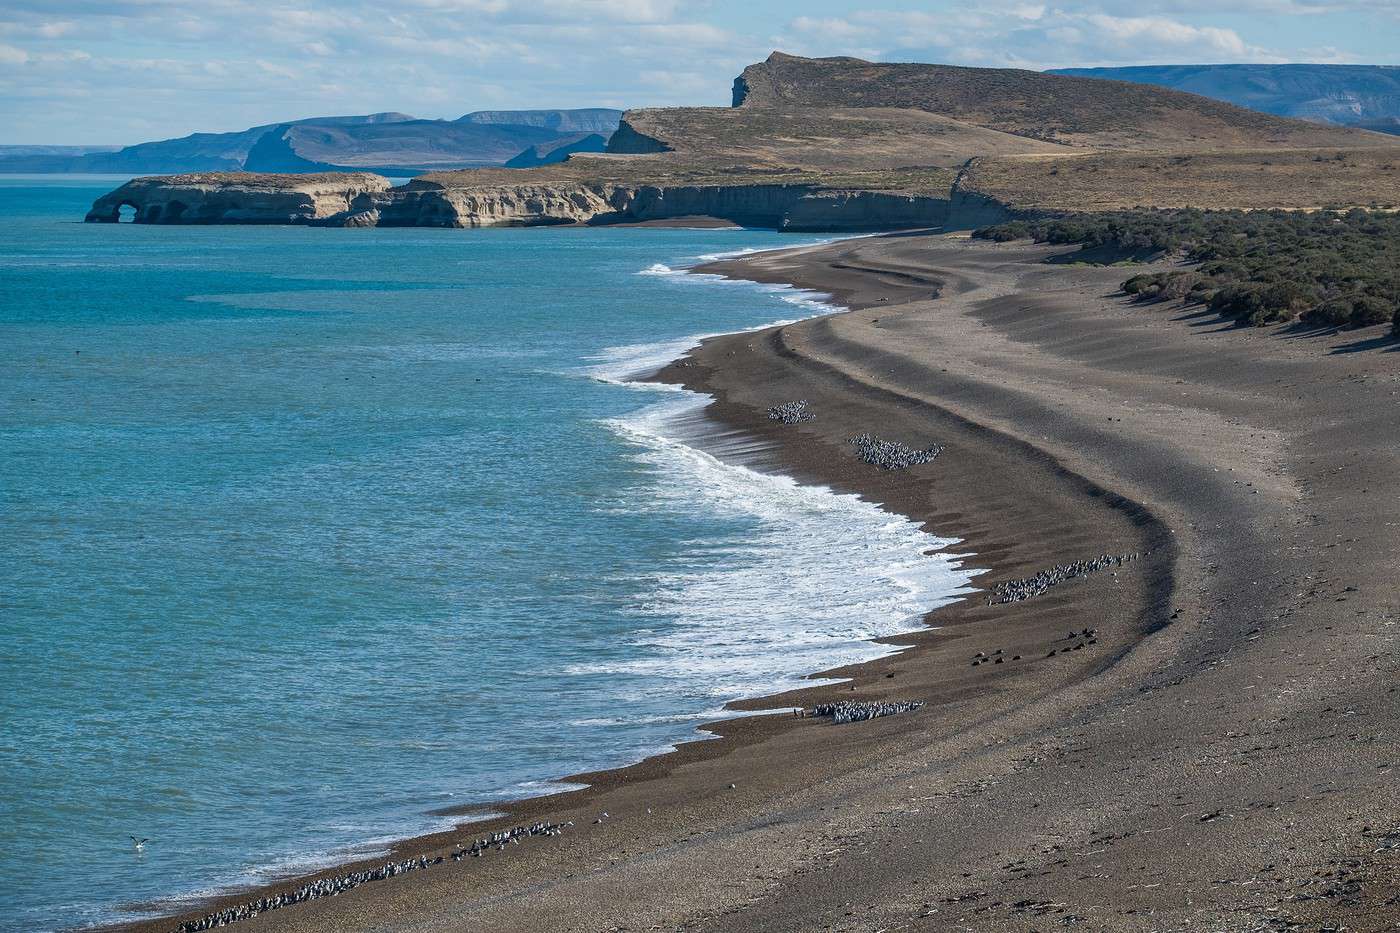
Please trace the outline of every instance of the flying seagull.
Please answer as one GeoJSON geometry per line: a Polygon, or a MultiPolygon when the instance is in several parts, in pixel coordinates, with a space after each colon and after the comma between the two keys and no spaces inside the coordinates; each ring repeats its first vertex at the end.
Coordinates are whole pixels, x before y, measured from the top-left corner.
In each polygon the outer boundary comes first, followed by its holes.
{"type": "Polygon", "coordinates": [[[146,844],[150,840],[147,838],[138,838],[134,836],[130,836],[135,851],[142,852],[146,844]]]}

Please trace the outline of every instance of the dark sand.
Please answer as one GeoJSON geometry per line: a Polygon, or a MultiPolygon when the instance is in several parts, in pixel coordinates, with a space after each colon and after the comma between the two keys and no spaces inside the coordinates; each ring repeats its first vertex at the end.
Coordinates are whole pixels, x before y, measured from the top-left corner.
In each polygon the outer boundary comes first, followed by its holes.
{"type": "MultiPolygon", "coordinates": [[[[809,705],[828,698],[926,699],[922,711],[846,726],[783,717],[747,718],[716,727],[726,737],[598,776],[588,790],[520,804],[505,823],[574,819],[572,832],[401,877],[236,924],[250,931],[687,930],[1242,930],[1395,929],[1400,922],[1400,780],[1396,775],[1400,614],[1400,355],[1378,329],[1338,336],[1240,330],[1205,315],[1134,305],[1113,294],[1124,270],[1042,264],[1052,250],[928,235],[859,240],[724,263],[707,271],[828,290],[855,311],[755,333],[716,338],[663,375],[714,394],[715,444],[742,437],[776,468],[862,494],[963,540],[989,584],[1102,553],[1145,552],[1142,561],[1063,584],[1031,601],[988,607],[980,597],[932,614],[933,628],[897,640],[914,650],[851,670],[852,684],[769,699],[749,706],[809,705]],[[933,463],[890,474],[859,463],[845,439],[862,431],[946,451],[933,463]],[[807,398],[818,420],[785,427],[765,418],[769,404],[807,398]],[[999,650],[1022,661],[971,666],[975,653],[999,650]],[[1066,634],[1095,627],[1095,643],[1066,634]]],[[[405,843],[401,852],[441,852],[501,822],[405,843]]],[[[139,929],[171,931],[170,918],[139,929]]]]}

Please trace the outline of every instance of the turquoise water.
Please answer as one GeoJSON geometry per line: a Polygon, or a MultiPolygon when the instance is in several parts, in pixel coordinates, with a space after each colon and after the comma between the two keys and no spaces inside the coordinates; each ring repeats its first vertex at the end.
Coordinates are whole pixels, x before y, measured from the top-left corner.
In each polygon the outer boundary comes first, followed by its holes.
{"type": "Polygon", "coordinates": [[[5,299],[0,308],[0,930],[40,930],[132,916],[137,904],[165,905],[383,847],[386,841],[444,825],[435,809],[547,791],[550,777],[632,761],[689,737],[728,700],[782,686],[813,670],[879,653],[863,639],[900,630],[967,582],[954,560],[920,553],[939,542],[866,503],[722,463],[687,445],[674,426],[700,402],[688,393],[626,384],[631,371],[676,354],[694,334],[741,329],[822,311],[815,295],[669,274],[700,255],[803,241],[755,230],[341,230],[83,225],[75,222],[112,180],[0,179],[0,257],[5,299]],[[128,836],[152,839],[138,854],[128,836]]]}

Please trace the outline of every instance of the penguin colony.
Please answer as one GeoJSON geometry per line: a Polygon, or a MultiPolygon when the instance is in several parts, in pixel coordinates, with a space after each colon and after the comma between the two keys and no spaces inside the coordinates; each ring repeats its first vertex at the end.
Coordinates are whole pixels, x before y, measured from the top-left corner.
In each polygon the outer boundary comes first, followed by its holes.
{"type": "Polygon", "coordinates": [[[830,716],[836,725],[869,720],[876,718],[918,710],[925,704],[921,701],[869,702],[866,701],[841,701],[833,703],[820,704],[814,707],[814,716],[830,716]]]}
{"type": "MultiPolygon", "coordinates": [[[[365,883],[383,880],[412,871],[430,868],[445,862],[444,856],[419,858],[387,863],[380,867],[317,880],[285,893],[259,899],[243,905],[226,908],[180,924],[174,933],[193,933],[218,928],[280,908],[342,893],[365,883]]],[[[451,860],[456,862],[467,856],[479,857],[493,849],[502,852],[507,844],[518,844],[521,837],[560,835],[569,823],[554,823],[539,822],[493,833],[451,853],[451,860]]]]}
{"type": "Polygon", "coordinates": [[[1076,561],[1066,566],[1057,565],[1047,570],[1040,571],[1033,577],[1001,582],[994,585],[987,604],[992,605],[1022,601],[1042,594],[1057,584],[1110,567],[1117,567],[1138,560],[1139,555],[1134,552],[1130,554],[1114,556],[1105,554],[1092,559],[1076,561]]]}
{"type": "Polygon", "coordinates": [[[884,440],[866,433],[850,438],[849,442],[856,447],[859,458],[864,462],[885,470],[901,470],[916,465],[930,463],[945,449],[939,444],[920,450],[913,449],[900,442],[884,440]]]}
{"type": "Polygon", "coordinates": [[[790,425],[815,420],[815,414],[809,409],[807,400],[798,400],[771,407],[767,410],[768,419],[790,425]]]}

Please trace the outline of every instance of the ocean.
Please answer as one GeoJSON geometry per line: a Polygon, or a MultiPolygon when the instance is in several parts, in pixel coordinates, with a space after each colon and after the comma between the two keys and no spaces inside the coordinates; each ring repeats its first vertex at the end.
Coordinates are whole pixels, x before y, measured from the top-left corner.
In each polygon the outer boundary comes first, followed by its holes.
{"type": "Polygon", "coordinates": [[[914,524],[858,499],[716,459],[686,440],[705,399],[673,388],[638,385],[631,377],[677,355],[697,337],[826,312],[821,295],[678,273],[702,257],[814,241],[760,230],[621,229],[373,230],[82,225],[86,208],[120,179],[0,177],[0,640],[0,931],[35,931],[109,922],[383,849],[388,841],[448,826],[441,809],[549,792],[560,775],[625,764],[689,739],[730,700],[793,686],[808,673],[887,652],[867,639],[913,628],[919,615],[966,592],[970,573],[914,524]]]}

